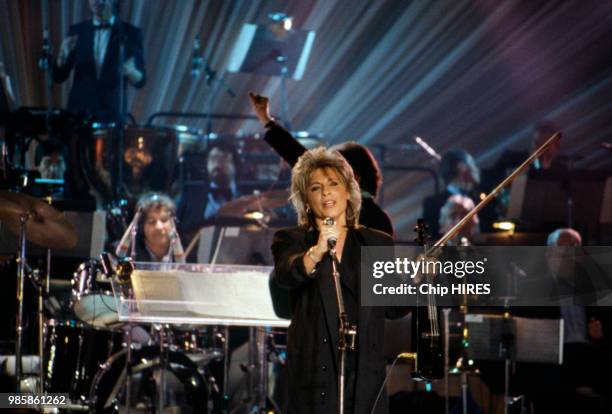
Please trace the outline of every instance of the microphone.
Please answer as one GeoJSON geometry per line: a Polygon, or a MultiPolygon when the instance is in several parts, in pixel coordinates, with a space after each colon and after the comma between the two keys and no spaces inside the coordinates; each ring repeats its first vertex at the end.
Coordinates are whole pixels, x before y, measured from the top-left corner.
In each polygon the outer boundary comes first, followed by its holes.
{"type": "Polygon", "coordinates": [[[173,217],[172,219],[172,227],[170,235],[171,247],[175,262],[184,263],[185,259],[185,254],[184,249],[176,228],[176,223],[173,217]]]}
{"type": "MultiPolygon", "coordinates": [[[[334,250],[336,246],[337,241],[337,237],[330,237],[327,241],[329,250],[334,250]]],[[[330,217],[326,217],[324,221],[324,224],[328,226],[333,226],[335,223],[334,219],[330,217]]]]}
{"type": "Polygon", "coordinates": [[[201,49],[200,40],[196,37],[193,43],[191,63],[191,71],[190,73],[192,78],[197,78],[200,76],[203,62],[203,58],[201,54],[201,49]]]}
{"type": "Polygon", "coordinates": [[[134,216],[132,221],[124,233],[117,246],[115,251],[115,255],[120,258],[124,258],[126,257],[131,246],[135,247],[135,233],[137,229],[138,222],[140,218],[141,214],[141,210],[139,208],[134,216]]]}

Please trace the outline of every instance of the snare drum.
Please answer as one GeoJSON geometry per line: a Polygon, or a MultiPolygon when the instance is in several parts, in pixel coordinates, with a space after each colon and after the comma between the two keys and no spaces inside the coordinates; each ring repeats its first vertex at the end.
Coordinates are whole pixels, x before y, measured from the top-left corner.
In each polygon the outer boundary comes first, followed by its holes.
{"type": "Polygon", "coordinates": [[[118,322],[118,318],[115,298],[113,296],[110,281],[102,272],[99,262],[94,260],[90,260],[79,265],[73,276],[72,283],[72,297],[71,302],[72,308],[76,316],[82,321],[94,326],[105,327],[118,322]]]}
{"type": "Polygon", "coordinates": [[[46,322],[44,333],[45,340],[44,357],[44,386],[45,392],[67,394],[73,404],[86,404],[93,379],[103,362],[122,348],[122,332],[90,327],[75,321],[60,321],[51,319],[46,322]]]}

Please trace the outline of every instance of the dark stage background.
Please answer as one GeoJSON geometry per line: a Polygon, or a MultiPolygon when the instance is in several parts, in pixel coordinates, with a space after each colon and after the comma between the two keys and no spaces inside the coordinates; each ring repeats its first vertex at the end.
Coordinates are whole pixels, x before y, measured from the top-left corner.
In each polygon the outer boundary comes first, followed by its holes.
{"type": "MultiPolygon", "coordinates": [[[[324,134],[329,144],[354,139],[370,146],[408,144],[418,134],[441,153],[452,148],[465,148],[474,154],[481,167],[493,162],[505,148],[527,148],[533,123],[545,117],[557,123],[563,131],[563,152],[583,155],[576,167],[611,168],[612,155],[599,147],[601,142],[612,141],[612,2],[596,0],[530,1],[342,1],[322,0],[276,1],[226,0],[199,1],[135,0],[122,2],[122,18],[143,29],[148,78],[146,88],[129,94],[129,110],[141,124],[154,112],[164,110],[250,114],[247,91],[256,91],[271,97],[273,112],[280,113],[280,78],[225,72],[233,46],[244,23],[266,23],[269,12],[284,12],[294,17],[294,27],[317,31],[312,53],[302,81],[288,80],[289,117],[295,129],[324,134]],[[236,92],[235,99],[222,92],[212,99],[214,88],[203,79],[190,78],[192,44],[196,35],[202,39],[202,50],[210,65],[236,92]]],[[[37,0],[0,0],[0,57],[13,80],[20,105],[45,105],[44,75],[36,66],[42,39],[44,1],[37,0]]],[[[413,221],[420,213],[421,200],[433,192],[432,182],[425,173],[386,173],[383,204],[393,217],[399,239],[411,238],[413,221]]],[[[70,24],[90,17],[86,0],[49,0],[49,28],[56,52],[70,24]]],[[[431,165],[423,151],[392,151],[395,165],[431,165]]],[[[215,132],[254,132],[262,129],[253,121],[226,121],[214,123],[215,132]]],[[[66,101],[70,83],[54,87],[52,101],[58,107],[66,101]]],[[[166,119],[159,121],[203,127],[202,122],[166,119]]]]}

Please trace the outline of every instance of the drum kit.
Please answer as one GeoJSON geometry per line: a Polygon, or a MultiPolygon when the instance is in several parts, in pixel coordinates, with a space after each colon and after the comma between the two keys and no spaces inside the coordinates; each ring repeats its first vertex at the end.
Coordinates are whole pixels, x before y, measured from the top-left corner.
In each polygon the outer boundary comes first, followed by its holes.
{"type": "MultiPolygon", "coordinates": [[[[126,382],[131,381],[138,390],[131,399],[132,407],[149,408],[155,404],[155,382],[160,380],[160,352],[165,354],[168,388],[173,392],[170,403],[191,407],[197,412],[209,412],[216,387],[207,367],[211,361],[220,360],[224,355],[225,337],[217,327],[152,326],[150,333],[146,333],[143,340],[131,341],[133,330],[118,322],[116,305],[111,286],[111,275],[106,274],[98,261],[90,260],[79,265],[73,276],[70,306],[75,318],[66,320],[58,319],[56,315],[46,316],[44,303],[49,291],[48,271],[45,278],[27,265],[26,241],[47,248],[71,248],[77,244],[77,231],[63,214],[45,202],[25,194],[0,191],[0,222],[19,236],[17,311],[16,346],[16,376],[19,381],[24,379],[21,366],[24,325],[23,293],[25,280],[30,277],[39,291],[39,337],[40,379],[38,392],[67,394],[70,400],[69,409],[94,412],[116,412],[124,403],[126,382]],[[126,338],[132,343],[130,360],[127,361],[126,338]],[[126,378],[126,366],[130,366],[131,374],[126,378]]],[[[145,332],[144,327],[135,327],[145,332]]]]}

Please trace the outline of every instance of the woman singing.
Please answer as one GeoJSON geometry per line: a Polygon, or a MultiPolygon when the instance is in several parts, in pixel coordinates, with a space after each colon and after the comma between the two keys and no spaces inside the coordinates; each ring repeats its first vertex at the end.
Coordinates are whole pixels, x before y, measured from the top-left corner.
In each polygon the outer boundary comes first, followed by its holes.
{"type": "MultiPolygon", "coordinates": [[[[332,273],[332,261],[329,254],[328,239],[337,239],[335,250],[339,263],[343,296],[349,324],[357,325],[356,349],[347,353],[344,413],[370,413],[385,375],[385,365],[383,350],[385,308],[360,307],[360,247],[367,245],[393,245],[392,238],[385,233],[359,226],[358,221],[361,204],[361,193],[350,166],[338,152],[318,147],[303,154],[292,171],[291,200],[298,214],[299,226],[277,231],[272,246],[275,264],[274,277],[278,284],[289,289],[292,312],[292,320],[288,334],[289,413],[335,413],[337,408],[337,376],[338,310],[332,273]],[[326,218],[333,219],[334,224],[325,224],[326,218]]],[[[387,412],[387,401],[384,395],[377,405],[376,413],[387,412]]]]}

